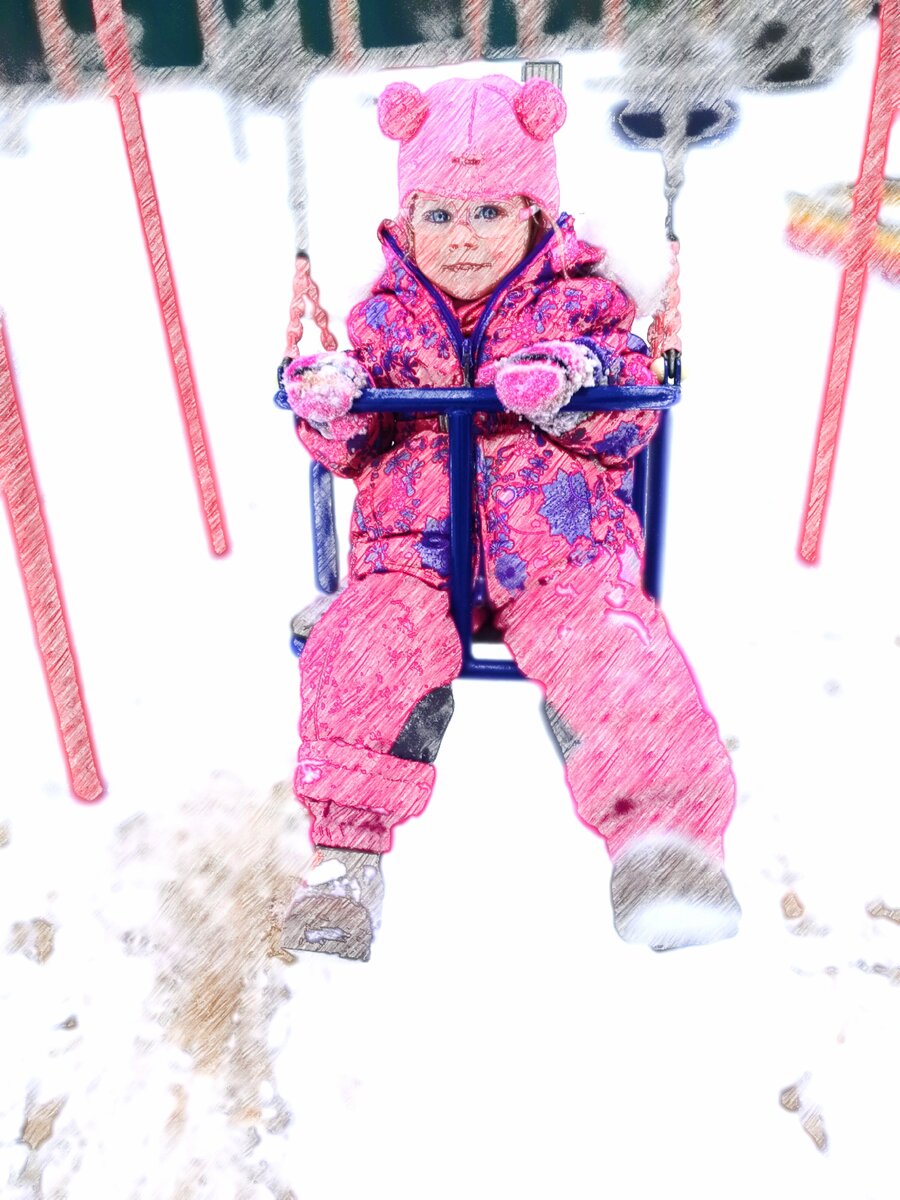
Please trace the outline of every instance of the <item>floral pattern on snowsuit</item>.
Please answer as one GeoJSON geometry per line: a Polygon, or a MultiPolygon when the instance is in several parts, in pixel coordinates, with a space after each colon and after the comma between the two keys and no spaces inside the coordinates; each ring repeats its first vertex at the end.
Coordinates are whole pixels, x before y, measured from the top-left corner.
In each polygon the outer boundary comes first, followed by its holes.
{"type": "MultiPolygon", "coordinates": [[[[388,221],[379,230],[387,264],[370,297],[353,308],[347,324],[355,355],[376,387],[490,386],[497,362],[524,346],[547,340],[583,340],[597,353],[611,384],[655,385],[643,341],[629,333],[635,305],[614,283],[595,274],[603,252],[577,240],[572,219],[563,216],[556,231],[549,233],[489,299],[473,333],[464,338],[449,302],[418,271],[406,254],[400,229],[388,221]]],[[[654,412],[594,413],[564,435],[553,437],[512,414],[483,414],[476,418],[478,519],[490,598],[498,606],[523,588],[532,573],[547,579],[570,564],[582,564],[642,543],[638,520],[626,501],[630,483],[629,461],[647,443],[658,421],[654,412]]],[[[351,533],[351,575],[398,570],[412,574],[435,586],[446,586],[449,502],[448,440],[437,418],[372,414],[365,428],[346,441],[330,440],[304,422],[298,422],[299,436],[314,457],[339,475],[354,477],[359,488],[351,533]]]]}

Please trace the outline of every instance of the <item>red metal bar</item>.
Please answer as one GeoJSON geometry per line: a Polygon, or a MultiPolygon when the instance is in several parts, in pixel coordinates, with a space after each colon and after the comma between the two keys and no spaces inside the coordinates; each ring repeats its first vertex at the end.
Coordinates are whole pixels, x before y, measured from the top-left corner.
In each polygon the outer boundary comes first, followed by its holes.
{"type": "Polygon", "coordinates": [[[96,754],[49,533],[20,406],[3,317],[0,312],[0,485],[16,547],[18,562],[31,613],[31,619],[52,704],[72,792],[80,800],[97,801],[106,789],[99,774],[96,754]]]}
{"type": "Polygon", "coordinates": [[[160,312],[167,338],[171,366],[179,395],[185,429],[193,461],[194,473],[212,552],[217,555],[225,555],[230,547],[215,474],[195,381],[193,367],[182,318],[144,131],[123,14],[120,0],[92,0],[98,37],[116,104],[146,248],[155,284],[160,312]]]}
{"type": "Polygon", "coordinates": [[[361,54],[362,48],[359,30],[359,15],[356,0],[329,0],[329,13],[335,54],[340,65],[345,68],[351,66],[355,59],[361,54]]]}
{"type": "Polygon", "coordinates": [[[60,0],[35,0],[35,11],[37,18],[40,38],[53,81],[65,97],[74,96],[78,90],[78,78],[70,31],[61,9],[60,0]]]}
{"type": "Polygon", "coordinates": [[[605,44],[615,47],[621,46],[624,39],[625,9],[626,5],[625,0],[603,0],[603,39],[605,44]]]}
{"type": "Polygon", "coordinates": [[[487,32],[487,7],[486,0],[465,0],[464,7],[464,15],[466,35],[470,44],[473,58],[480,59],[484,57],[487,32]]]}
{"type": "Polygon", "coordinates": [[[798,550],[800,560],[810,564],[818,562],[824,520],[833,474],[835,457],[869,267],[874,248],[879,210],[882,198],[887,153],[891,128],[900,100],[900,0],[885,0],[882,6],[879,46],[860,175],[854,193],[846,255],[846,265],[842,274],[832,340],[830,364],[823,398],[798,550]]]}
{"type": "Polygon", "coordinates": [[[215,52],[222,32],[224,17],[218,4],[218,0],[197,0],[197,12],[205,60],[208,64],[215,56],[215,52]]]}
{"type": "Polygon", "coordinates": [[[518,41],[522,57],[526,59],[534,59],[538,57],[543,35],[543,27],[546,17],[546,7],[545,0],[520,0],[516,6],[517,31],[518,41]]]}

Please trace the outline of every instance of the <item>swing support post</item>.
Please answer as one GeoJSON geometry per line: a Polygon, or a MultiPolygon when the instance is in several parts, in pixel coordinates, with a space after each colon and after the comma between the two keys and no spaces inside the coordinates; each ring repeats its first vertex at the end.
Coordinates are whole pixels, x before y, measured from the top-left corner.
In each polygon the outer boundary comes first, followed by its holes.
{"type": "Polygon", "coordinates": [[[59,577],[21,409],[3,315],[0,310],[0,491],[7,511],[36,640],[50,697],[56,713],[56,725],[66,764],[71,791],[81,801],[97,801],[104,792],[64,604],[59,577]]]}
{"type": "Polygon", "coordinates": [[[799,560],[813,566],[819,560],[822,534],[855,345],[883,195],[886,161],[891,128],[900,106],[900,0],[885,0],[882,6],[879,45],[860,174],[854,190],[845,268],[842,273],[832,338],[830,362],[822,402],[798,550],[799,560]]]}
{"type": "Polygon", "coordinates": [[[142,120],[137,88],[126,31],[121,0],[92,0],[98,37],[117,111],[160,313],[166,335],[172,371],[181,402],[181,410],[210,549],[216,555],[227,555],[230,547],[218,486],[199,400],[191,357],[181,312],[142,120]]]}

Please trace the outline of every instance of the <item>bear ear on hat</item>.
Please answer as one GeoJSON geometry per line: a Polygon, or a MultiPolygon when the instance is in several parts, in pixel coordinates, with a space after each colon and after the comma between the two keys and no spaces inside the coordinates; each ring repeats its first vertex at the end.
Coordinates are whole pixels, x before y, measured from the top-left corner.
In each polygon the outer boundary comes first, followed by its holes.
{"type": "Polygon", "coordinates": [[[391,83],[380,96],[378,102],[378,119],[381,130],[386,136],[399,141],[407,141],[419,131],[428,113],[429,105],[427,99],[415,85],[403,82],[391,83]]]}
{"type": "Polygon", "coordinates": [[[529,135],[539,141],[545,141],[552,137],[562,126],[566,118],[566,105],[559,87],[547,80],[534,78],[529,80],[521,87],[514,100],[514,108],[519,121],[529,135]]]}

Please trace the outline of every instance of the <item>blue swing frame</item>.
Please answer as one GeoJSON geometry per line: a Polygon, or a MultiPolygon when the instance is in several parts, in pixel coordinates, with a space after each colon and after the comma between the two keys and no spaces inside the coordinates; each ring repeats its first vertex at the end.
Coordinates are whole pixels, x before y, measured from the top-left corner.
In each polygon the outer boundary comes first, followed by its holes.
{"type": "MultiPolygon", "coordinates": [[[[438,414],[446,416],[449,436],[450,507],[450,606],[462,646],[461,678],[524,679],[515,662],[476,658],[472,652],[472,616],[475,582],[471,565],[473,558],[475,440],[474,417],[479,412],[504,412],[493,388],[366,389],[352,407],[354,413],[438,414]]],[[[665,358],[665,376],[662,385],[651,387],[590,387],[576,393],[564,411],[611,412],[659,410],[661,418],[649,444],[634,459],[633,505],[646,538],[642,587],[657,601],[661,593],[665,521],[670,408],[680,401],[681,355],[670,351],[665,358]]],[[[310,492],[313,527],[314,570],[317,587],[326,594],[338,591],[338,545],[334,506],[333,476],[321,463],[310,464],[310,492]]],[[[296,636],[291,641],[295,653],[300,655],[304,642],[296,636]]]]}

